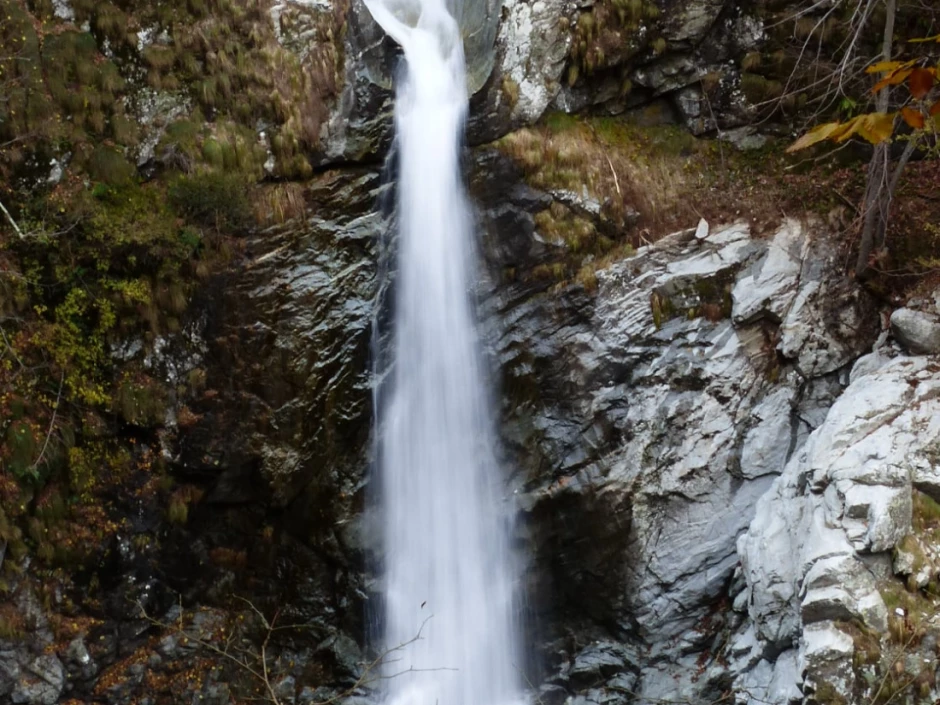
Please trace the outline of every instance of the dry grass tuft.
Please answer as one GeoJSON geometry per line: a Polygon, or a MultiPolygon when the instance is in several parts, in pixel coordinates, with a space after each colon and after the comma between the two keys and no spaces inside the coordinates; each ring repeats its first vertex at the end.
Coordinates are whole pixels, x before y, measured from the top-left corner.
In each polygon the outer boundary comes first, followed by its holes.
{"type": "MultiPolygon", "coordinates": [[[[732,145],[712,139],[698,139],[679,126],[642,127],[619,118],[597,117],[581,118],[558,113],[548,116],[541,125],[517,131],[501,139],[495,146],[520,166],[527,183],[556,196],[552,206],[534,217],[540,235],[559,248],[553,262],[544,263],[527,275],[534,279],[555,279],[560,287],[576,283],[591,292],[597,285],[596,272],[633,254],[637,247],[648,244],[672,232],[694,226],[701,217],[714,224],[742,220],[748,221],[755,236],[773,231],[786,211],[831,208],[831,199],[815,199],[811,205],[796,192],[788,193],[790,177],[783,170],[788,162],[780,144],[772,143],[757,152],[738,152],[732,145]],[[600,205],[600,214],[590,214],[591,200],[600,205]]],[[[721,311],[706,310],[701,315],[718,316],[721,311]]],[[[810,192],[819,196],[818,183],[810,192]]]]}
{"type": "Polygon", "coordinates": [[[632,226],[638,211],[645,229],[661,234],[689,225],[698,218],[690,193],[705,186],[709,179],[698,163],[710,147],[678,128],[669,127],[641,131],[624,122],[611,119],[576,121],[570,118],[555,116],[545,126],[517,131],[500,140],[499,147],[523,167],[529,182],[542,189],[571,191],[580,195],[585,192],[601,204],[603,218],[616,228],[632,226]]]}
{"type": "Polygon", "coordinates": [[[255,221],[262,226],[281,224],[291,220],[303,218],[306,213],[306,204],[303,185],[296,182],[287,182],[264,186],[255,190],[252,196],[252,205],[255,221]]]}

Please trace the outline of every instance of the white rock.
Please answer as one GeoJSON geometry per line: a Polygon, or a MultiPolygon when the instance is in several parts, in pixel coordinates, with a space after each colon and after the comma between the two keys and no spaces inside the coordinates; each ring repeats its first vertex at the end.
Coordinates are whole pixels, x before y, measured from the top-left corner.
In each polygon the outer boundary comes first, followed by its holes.
{"type": "Polygon", "coordinates": [[[738,678],[734,684],[734,690],[738,693],[736,701],[742,705],[787,705],[792,702],[798,702],[802,700],[800,688],[801,678],[798,666],[798,650],[789,649],[778,656],[774,663],[763,660],[751,671],[738,678]]]}
{"type": "MultiPolygon", "coordinates": [[[[777,645],[803,631],[803,660],[811,681],[839,683],[840,693],[851,687],[851,638],[831,627],[833,619],[859,619],[876,632],[886,631],[888,612],[869,567],[861,559],[860,553],[889,554],[911,530],[911,494],[914,483],[928,491],[939,490],[932,447],[940,435],[940,372],[928,357],[869,358],[854,367],[851,383],[798,454],[791,459],[757,507],[755,519],[738,543],[749,599],[749,615],[761,640],[777,645]]],[[[898,556],[897,570],[913,572],[913,560],[898,556]]]]}
{"type": "Polygon", "coordinates": [[[880,349],[876,351],[862,357],[855,362],[850,373],[850,382],[854,381],[858,378],[865,375],[873,373],[885,365],[894,357],[880,349]]]}
{"type": "Polygon", "coordinates": [[[800,224],[794,220],[786,220],[768,245],[767,254],[753,266],[752,272],[738,280],[732,292],[732,317],[737,323],[752,320],[769,313],[776,321],[783,320],[797,293],[805,250],[806,237],[800,224]]]}
{"type": "Polygon", "coordinates": [[[841,631],[831,622],[823,622],[807,625],[803,631],[802,639],[804,659],[835,660],[840,660],[847,656],[851,657],[854,652],[854,644],[851,636],[841,631]]]}
{"type": "Polygon", "coordinates": [[[558,94],[572,34],[559,21],[566,15],[566,4],[557,0],[505,0],[502,9],[503,13],[497,36],[498,55],[500,55],[499,74],[516,84],[518,96],[512,111],[512,119],[528,123],[538,119],[558,94]]]}
{"type": "Polygon", "coordinates": [[[143,129],[143,135],[137,150],[137,166],[144,165],[154,157],[154,151],[169,124],[189,112],[190,106],[190,98],[182,93],[169,93],[146,88],[139,91],[137,95],[136,106],[138,112],[137,117],[139,123],[143,129]]]}
{"type": "Polygon", "coordinates": [[[757,419],[757,424],[746,434],[742,448],[740,472],[744,477],[753,478],[782,472],[791,450],[792,412],[795,393],[791,387],[782,387],[766,397],[752,412],[752,416],[757,419]]]}
{"type": "Polygon", "coordinates": [[[74,11],[69,0],[53,0],[53,13],[55,17],[68,21],[74,20],[74,11]]]}
{"type": "Polygon", "coordinates": [[[788,308],[780,326],[777,349],[784,357],[795,360],[803,374],[812,377],[825,375],[851,363],[858,357],[870,350],[870,341],[877,335],[878,315],[871,300],[837,273],[841,268],[838,257],[826,238],[807,238],[805,254],[799,276],[799,288],[788,308]]]}
{"type": "Polygon", "coordinates": [[[893,312],[890,321],[892,330],[895,336],[906,349],[915,354],[933,354],[940,353],[940,316],[926,312],[902,308],[893,312]]]}
{"type": "Polygon", "coordinates": [[[701,218],[696,228],[694,235],[695,239],[701,240],[707,238],[709,234],[709,225],[707,221],[703,218],[701,218]]]}

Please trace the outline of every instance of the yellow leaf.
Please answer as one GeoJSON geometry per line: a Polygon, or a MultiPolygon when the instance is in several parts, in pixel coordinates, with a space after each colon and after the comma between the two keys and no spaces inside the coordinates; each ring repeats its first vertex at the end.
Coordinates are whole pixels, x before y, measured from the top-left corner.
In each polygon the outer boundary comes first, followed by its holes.
{"type": "Polygon", "coordinates": [[[860,115],[855,117],[843,124],[842,128],[832,135],[832,139],[838,142],[843,142],[847,140],[859,130],[863,120],[868,116],[866,115],[860,115]]]}
{"type": "Polygon", "coordinates": [[[882,61],[866,68],[866,73],[872,74],[873,73],[885,73],[894,71],[901,68],[906,68],[912,65],[913,62],[907,62],[903,63],[898,61],[882,61]]]}
{"type": "Polygon", "coordinates": [[[903,107],[901,110],[901,116],[908,125],[914,129],[922,129],[925,124],[925,119],[922,113],[917,109],[909,107],[903,107]]]}
{"type": "Polygon", "coordinates": [[[863,116],[859,123],[858,134],[872,144],[878,144],[890,138],[893,133],[895,114],[879,113],[871,113],[863,116]]]}
{"type": "Polygon", "coordinates": [[[911,39],[907,41],[910,43],[918,43],[935,42],[940,43],[940,34],[939,34],[928,37],[911,39]]]}
{"type": "Polygon", "coordinates": [[[829,138],[841,128],[842,124],[838,122],[821,124],[803,135],[795,142],[787,148],[786,152],[791,153],[811,146],[829,138]]]}
{"type": "Polygon", "coordinates": [[[876,93],[887,86],[900,84],[905,80],[913,73],[913,69],[905,68],[893,72],[883,78],[872,88],[872,92],[876,93]]]}

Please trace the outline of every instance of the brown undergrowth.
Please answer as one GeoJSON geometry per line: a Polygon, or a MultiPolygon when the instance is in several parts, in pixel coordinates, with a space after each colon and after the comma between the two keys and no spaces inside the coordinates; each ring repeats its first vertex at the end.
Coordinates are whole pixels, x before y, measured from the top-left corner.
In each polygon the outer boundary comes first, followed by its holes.
{"type": "MultiPolygon", "coordinates": [[[[589,289],[594,272],[642,245],[684,228],[694,227],[701,217],[713,225],[747,220],[755,237],[771,233],[784,217],[812,213],[827,222],[828,236],[836,238],[844,253],[848,273],[859,223],[858,204],[864,189],[867,153],[849,147],[808,159],[785,154],[787,139],[771,139],[760,149],[742,152],[726,141],[696,138],[680,126],[641,127],[619,117],[576,117],[555,113],[538,125],[515,132],[498,141],[497,147],[519,164],[528,183],[551,193],[566,192],[580,200],[592,200],[600,205],[600,215],[592,219],[558,201],[535,218],[539,232],[565,245],[580,258],[574,264],[558,262],[543,267],[546,276],[567,282],[575,272],[579,281],[587,263],[592,271],[584,282],[589,289]]],[[[940,285],[940,164],[932,159],[910,164],[896,196],[886,250],[877,254],[876,276],[866,284],[875,293],[897,301],[940,285]]]]}
{"type": "Polygon", "coordinates": [[[520,130],[502,139],[497,146],[521,166],[529,183],[545,190],[567,190],[600,202],[602,219],[633,232],[635,244],[654,240],[675,230],[693,226],[701,216],[714,223],[748,218],[760,227],[783,216],[785,193],[771,177],[770,163],[783,151],[773,144],[755,153],[741,153],[728,144],[709,139],[698,139],[679,126],[639,127],[617,117],[578,118],[554,113],[536,127],[520,130]]]}

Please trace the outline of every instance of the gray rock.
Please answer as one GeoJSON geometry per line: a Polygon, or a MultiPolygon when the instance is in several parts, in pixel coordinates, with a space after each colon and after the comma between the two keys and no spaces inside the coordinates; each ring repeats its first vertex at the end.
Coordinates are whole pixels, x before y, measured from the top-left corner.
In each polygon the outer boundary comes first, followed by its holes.
{"type": "Polygon", "coordinates": [[[292,704],[296,702],[296,681],[293,676],[288,675],[276,682],[274,686],[274,691],[279,701],[286,704],[288,703],[292,704]]]}
{"type": "Polygon", "coordinates": [[[792,387],[786,386],[771,393],[755,406],[752,412],[752,418],[757,422],[745,435],[741,452],[740,465],[741,475],[748,479],[756,479],[763,476],[781,473],[789,456],[793,452],[794,438],[793,408],[795,399],[795,392],[792,387]]]}
{"type": "Polygon", "coordinates": [[[338,700],[340,693],[334,690],[328,688],[322,687],[313,688],[309,686],[304,686],[298,696],[297,701],[300,705],[311,705],[329,700],[338,700]]]}
{"type": "Polygon", "coordinates": [[[622,673],[630,667],[635,667],[636,656],[624,645],[614,642],[599,642],[590,645],[577,654],[568,675],[572,682],[579,682],[583,684],[595,685],[618,674],[622,673]]]}
{"type": "Polygon", "coordinates": [[[288,505],[302,488],[305,481],[300,454],[290,446],[277,446],[266,442],[261,449],[261,473],[271,489],[275,506],[283,507],[288,505]]]}
{"type": "Polygon", "coordinates": [[[36,657],[25,664],[11,693],[11,702],[15,705],[54,705],[62,693],[65,683],[65,671],[57,656],[49,654],[36,657]]]}
{"type": "Polygon", "coordinates": [[[191,100],[186,92],[173,92],[159,91],[149,88],[140,89],[129,98],[127,107],[130,114],[134,115],[142,128],[143,135],[137,147],[135,156],[137,165],[142,166],[153,160],[156,155],[155,150],[168,125],[174,121],[188,114],[191,108],[191,100]]]}
{"type": "Polygon", "coordinates": [[[94,677],[98,672],[98,667],[88,650],[83,637],[77,637],[69,643],[65,653],[66,665],[70,672],[75,671],[80,678],[87,680],[94,677]]]}
{"type": "Polygon", "coordinates": [[[697,81],[704,75],[709,72],[709,67],[704,65],[692,55],[683,53],[668,55],[661,60],[648,66],[641,67],[635,70],[632,75],[634,82],[638,85],[651,90],[654,96],[658,96],[684,88],[697,81]]]}
{"type": "Polygon", "coordinates": [[[854,644],[852,638],[840,630],[832,623],[818,623],[806,627],[801,641],[800,664],[805,677],[804,692],[813,692],[823,685],[843,697],[851,697],[855,687],[855,675],[852,665],[852,656],[854,652],[854,644]]]}
{"type": "Polygon", "coordinates": [[[782,654],[772,663],[766,660],[762,660],[746,672],[744,676],[735,682],[735,690],[738,691],[737,702],[748,705],[765,705],[769,703],[777,703],[781,705],[802,702],[802,693],[797,685],[800,681],[797,649],[789,649],[782,654]]]}
{"type": "MultiPolygon", "coordinates": [[[[874,327],[860,326],[851,334],[837,320],[845,303],[860,319],[869,303],[850,286],[832,282],[842,275],[827,260],[810,262],[825,250],[795,221],[769,242],[750,238],[747,225],[713,226],[699,238],[692,229],[674,234],[599,272],[597,296],[585,299],[576,288],[544,295],[495,287],[485,303],[493,358],[501,365],[507,396],[502,424],[506,446],[519,472],[517,501],[523,509],[528,575],[534,594],[552,596],[540,618],[551,623],[562,610],[566,620],[585,620],[631,636],[623,642],[644,655],[626,669],[637,698],[703,700],[729,676],[725,666],[711,663],[700,680],[698,655],[715,647],[717,624],[736,629],[709,607],[726,592],[738,562],[736,540],[750,524],[760,499],[796,455],[846,384],[848,375],[819,364],[800,375],[797,368],[804,345],[842,346],[838,363],[845,365],[874,342],[874,327]],[[778,362],[771,330],[790,316],[794,363],[778,362]],[[743,312],[747,287],[776,294],[755,296],[746,316],[733,317],[736,289],[738,310],[743,312]],[[802,295],[817,309],[792,318],[792,304],[802,295]],[[843,297],[814,297],[822,286],[840,288],[843,297]],[[710,629],[696,630],[702,620],[714,620],[710,629]],[[771,382],[768,370],[782,364],[771,382]]],[[[777,667],[772,657],[797,643],[801,624],[796,583],[771,586],[786,591],[766,610],[780,615],[770,649],[765,646],[773,614],[752,632],[752,643],[736,659],[740,674],[767,660],[763,688],[790,695],[796,690],[796,651],[777,667]]],[[[577,656],[568,674],[561,667],[554,682],[570,685],[572,699],[597,700],[601,686],[609,690],[616,658],[595,662],[589,648],[577,656]]],[[[513,267],[523,268],[535,246],[518,243],[513,267]]],[[[747,611],[750,595],[742,592],[734,604],[747,611]]],[[[873,610],[860,592],[855,611],[873,610]]]]}
{"type": "Polygon", "coordinates": [[[922,311],[905,308],[894,310],[890,319],[892,332],[901,344],[913,354],[935,354],[940,353],[940,316],[922,311]]]}
{"type": "Polygon", "coordinates": [[[339,634],[324,641],[317,647],[318,651],[331,653],[337,667],[346,675],[356,679],[361,675],[364,663],[361,651],[356,641],[344,634],[339,634]]]}
{"type": "Polygon", "coordinates": [[[524,124],[536,121],[557,96],[561,86],[561,78],[572,36],[565,26],[571,14],[568,3],[561,0],[546,0],[539,2],[528,0],[506,0],[503,4],[503,17],[497,37],[498,55],[498,74],[503,82],[510,82],[517,94],[510,108],[512,124],[524,124]]]}
{"type": "Polygon", "coordinates": [[[594,688],[574,696],[570,697],[565,700],[565,705],[619,705],[631,702],[631,692],[617,689],[599,688],[594,688]]]}
{"type": "MultiPolygon", "coordinates": [[[[207,681],[204,685],[198,699],[199,705],[227,705],[232,702],[233,698],[231,690],[228,684],[212,681],[207,681]]],[[[283,694],[279,694],[279,698],[284,698],[281,702],[290,703],[294,702],[288,698],[288,693],[283,694]]]]}
{"type": "Polygon", "coordinates": [[[928,449],[940,430],[940,376],[926,357],[899,357],[855,366],[849,387],[831,408],[824,422],[810,435],[803,449],[791,459],[771,490],[758,504],[755,519],[737,544],[748,585],[748,612],[760,642],[777,647],[800,639],[800,652],[809,689],[813,683],[833,683],[846,698],[852,693],[852,639],[832,627],[831,620],[857,620],[879,633],[887,630],[887,612],[869,564],[869,554],[889,556],[901,539],[911,532],[911,491],[928,449]]]}
{"type": "Polygon", "coordinates": [[[732,316],[737,323],[750,322],[765,314],[780,322],[786,317],[799,288],[802,263],[806,256],[805,234],[799,224],[792,220],[787,220],[775,234],[769,244],[767,254],[753,266],[753,271],[738,279],[732,294],[733,305],[732,316]]]}
{"type": "Polygon", "coordinates": [[[671,42],[696,42],[704,37],[724,7],[724,0],[693,0],[692,2],[682,3],[665,19],[663,34],[664,38],[671,42]]]}
{"type": "Polygon", "coordinates": [[[848,365],[867,351],[878,330],[878,317],[872,301],[863,294],[860,289],[838,274],[841,263],[827,238],[820,238],[811,241],[799,274],[800,287],[781,324],[777,349],[786,358],[793,359],[801,373],[806,376],[822,376],[848,365]]]}
{"type": "Polygon", "coordinates": [[[749,151],[762,149],[768,143],[768,137],[757,132],[756,128],[749,126],[741,126],[743,127],[734,128],[727,130],[723,130],[718,133],[718,138],[722,140],[730,143],[740,151],[749,151]]]}
{"type": "Polygon", "coordinates": [[[9,697],[16,685],[20,677],[21,670],[20,663],[20,654],[9,645],[5,644],[0,644],[0,696],[9,697]]]}

